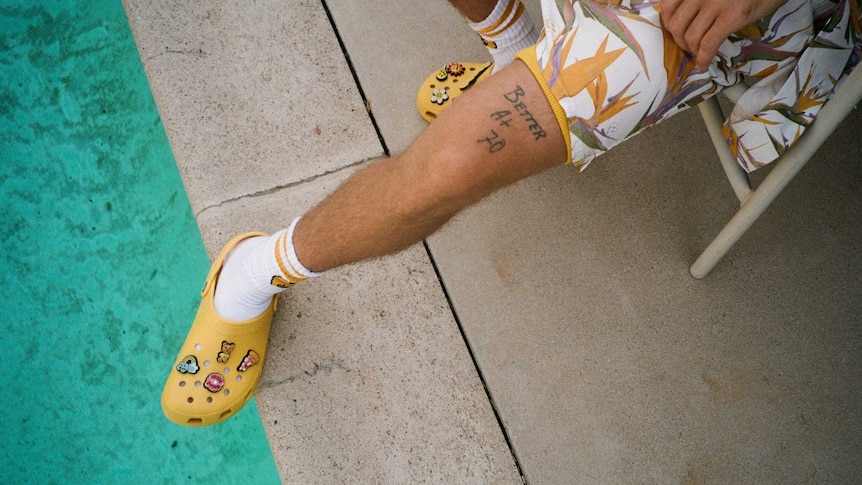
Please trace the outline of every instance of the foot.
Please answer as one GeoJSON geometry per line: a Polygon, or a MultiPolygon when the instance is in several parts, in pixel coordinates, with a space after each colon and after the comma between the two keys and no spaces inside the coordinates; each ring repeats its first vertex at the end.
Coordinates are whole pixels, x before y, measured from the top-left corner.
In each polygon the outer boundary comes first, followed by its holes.
{"type": "Polygon", "coordinates": [[[272,295],[277,292],[278,288],[274,291],[266,274],[256,274],[261,272],[255,270],[256,252],[263,250],[266,243],[266,237],[260,236],[243,240],[228,254],[223,265],[214,297],[214,306],[217,314],[229,320],[240,321],[251,319],[263,313],[271,303],[272,295]]]}
{"type": "Polygon", "coordinates": [[[491,75],[494,64],[489,62],[486,63],[452,63],[430,75],[423,83],[417,95],[417,107],[421,116],[430,123],[459,96],[482,80],[491,75]]]}
{"type": "Polygon", "coordinates": [[[272,296],[263,312],[254,318],[240,321],[229,320],[216,312],[214,298],[218,281],[228,254],[242,242],[265,234],[251,233],[236,237],[227,244],[213,264],[202,292],[202,300],[197,315],[173,365],[162,393],[161,402],[164,414],[173,422],[187,426],[204,426],[219,423],[236,414],[250,399],[261,377],[272,319],[277,305],[278,294],[272,296]]]}

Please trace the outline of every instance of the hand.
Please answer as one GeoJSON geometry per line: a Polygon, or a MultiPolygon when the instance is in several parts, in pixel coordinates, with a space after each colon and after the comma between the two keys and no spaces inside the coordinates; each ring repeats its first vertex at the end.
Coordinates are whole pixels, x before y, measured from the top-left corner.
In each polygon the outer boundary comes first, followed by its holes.
{"type": "Polygon", "coordinates": [[[751,24],[774,11],[789,0],[660,0],[662,24],[681,48],[695,56],[697,65],[701,69],[706,69],[718,51],[719,46],[733,33],[751,24]]]}

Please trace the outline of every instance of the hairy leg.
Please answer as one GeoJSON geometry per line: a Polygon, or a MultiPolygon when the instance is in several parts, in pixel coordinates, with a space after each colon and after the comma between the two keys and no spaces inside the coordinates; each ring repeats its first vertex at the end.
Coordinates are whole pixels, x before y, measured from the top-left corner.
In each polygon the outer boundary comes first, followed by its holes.
{"type": "Polygon", "coordinates": [[[381,256],[401,250],[427,237],[459,211],[501,188],[566,160],[566,144],[552,110],[540,86],[524,64],[518,61],[476,86],[456,101],[400,155],[378,161],[357,174],[301,219],[295,230],[294,242],[298,259],[311,271],[322,271],[352,262],[381,256]]]}
{"type": "Polygon", "coordinates": [[[497,0],[448,0],[452,5],[462,13],[466,18],[472,22],[479,22],[487,18],[496,5],[497,0]]]}

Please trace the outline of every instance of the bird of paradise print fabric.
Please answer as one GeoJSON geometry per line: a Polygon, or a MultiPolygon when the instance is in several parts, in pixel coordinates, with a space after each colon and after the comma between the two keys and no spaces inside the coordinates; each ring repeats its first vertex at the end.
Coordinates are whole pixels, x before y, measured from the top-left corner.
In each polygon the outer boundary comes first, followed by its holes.
{"type": "Polygon", "coordinates": [[[542,0],[544,31],[536,47],[536,58],[548,88],[565,112],[571,137],[573,164],[583,170],[596,156],[647,128],[741,81],[751,86],[739,100],[723,127],[726,139],[743,168],[750,171],[772,162],[797,140],[841,80],[858,61],[862,38],[861,0],[820,0],[816,12],[811,0],[790,0],[770,15],[730,36],[721,46],[710,67],[704,71],[697,68],[694,58],[676,45],[671,35],[662,28],[659,2],[631,0],[542,0]]]}

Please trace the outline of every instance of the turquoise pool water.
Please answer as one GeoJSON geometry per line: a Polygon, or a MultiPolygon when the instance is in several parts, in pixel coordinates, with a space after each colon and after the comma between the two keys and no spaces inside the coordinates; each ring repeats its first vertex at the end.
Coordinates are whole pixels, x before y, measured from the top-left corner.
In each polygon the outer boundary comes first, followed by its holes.
{"type": "Polygon", "coordinates": [[[119,0],[47,2],[0,1],[0,245],[0,343],[4,352],[0,473],[4,483],[216,483],[220,482],[279,483],[277,472],[254,403],[223,425],[202,429],[182,428],[165,420],[158,403],[162,384],[197,307],[198,291],[210,266],[145,77],[119,0]]]}

